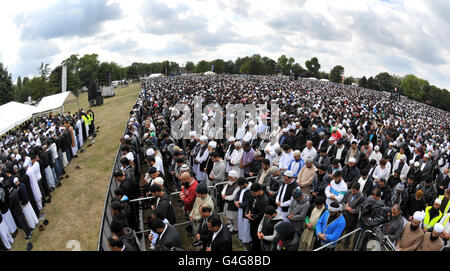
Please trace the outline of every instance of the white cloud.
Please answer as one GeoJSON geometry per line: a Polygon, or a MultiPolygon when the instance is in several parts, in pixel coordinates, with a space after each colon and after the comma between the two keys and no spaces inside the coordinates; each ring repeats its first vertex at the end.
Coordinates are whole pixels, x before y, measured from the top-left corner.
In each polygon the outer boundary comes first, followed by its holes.
{"type": "Polygon", "coordinates": [[[17,0],[13,1],[2,1],[0,5],[0,35],[9,42],[0,43],[1,60],[15,76],[36,73],[36,62],[42,61],[54,67],[72,54],[97,53],[101,61],[114,61],[122,65],[130,65],[133,61],[150,62],[168,59],[182,63],[191,60],[196,62],[202,59],[211,60],[218,58],[227,60],[257,53],[276,59],[282,54],[293,57],[303,66],[306,59],[317,55],[324,71],[328,71],[336,64],[344,65],[346,75],[361,76],[372,76],[384,71],[402,75],[413,73],[440,87],[450,88],[450,79],[442,72],[450,69],[450,16],[450,2],[434,0],[332,0],[286,0],[282,1],[220,0],[211,1],[199,0],[190,1],[172,0],[99,0],[27,1],[17,0]],[[32,50],[33,43],[37,50],[32,50]]]}

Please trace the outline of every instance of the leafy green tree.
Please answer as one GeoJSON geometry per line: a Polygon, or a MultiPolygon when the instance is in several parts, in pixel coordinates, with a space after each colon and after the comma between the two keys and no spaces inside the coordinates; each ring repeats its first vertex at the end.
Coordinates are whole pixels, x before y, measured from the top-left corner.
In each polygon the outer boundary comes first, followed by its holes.
{"type": "Polygon", "coordinates": [[[377,88],[376,90],[389,92],[393,90],[395,88],[396,84],[396,82],[393,76],[386,72],[382,72],[382,73],[377,74],[374,79],[377,86],[377,88]]]}
{"type": "Polygon", "coordinates": [[[276,73],[276,69],[277,63],[272,59],[266,56],[264,56],[263,58],[262,56],[261,62],[264,64],[266,73],[267,74],[271,75],[276,73]]]}
{"type": "Polygon", "coordinates": [[[354,78],[350,76],[350,77],[345,78],[344,80],[344,84],[347,85],[352,85],[350,84],[354,83],[354,78]]]}
{"type": "Polygon", "coordinates": [[[428,81],[422,79],[415,76],[411,74],[407,74],[403,79],[401,83],[401,87],[403,94],[404,95],[416,100],[422,100],[422,98],[425,93],[425,87],[429,86],[429,85],[428,81]]]}
{"type": "Polygon", "coordinates": [[[376,84],[375,80],[372,76],[368,78],[367,82],[367,86],[366,88],[374,90],[378,90],[378,88],[376,84]]]}
{"type": "Polygon", "coordinates": [[[225,72],[225,61],[221,59],[217,59],[213,61],[212,61],[211,65],[212,63],[214,66],[214,72],[220,74],[225,72]]]}
{"type": "Polygon", "coordinates": [[[9,102],[13,100],[14,98],[14,89],[11,74],[7,72],[9,71],[3,65],[3,63],[0,63],[0,104],[4,104],[9,102]]]}
{"type": "Polygon", "coordinates": [[[203,73],[210,70],[211,66],[209,62],[204,60],[202,60],[198,62],[195,68],[195,72],[198,73],[203,73]]]}
{"type": "Polygon", "coordinates": [[[78,65],[79,69],[78,76],[81,81],[83,86],[89,86],[91,80],[97,79],[98,77],[98,71],[100,63],[98,59],[98,55],[96,54],[87,54],[85,55],[79,59],[78,65]]]}
{"type": "Polygon", "coordinates": [[[319,72],[321,65],[320,65],[318,60],[317,57],[314,57],[309,60],[306,60],[305,62],[305,66],[308,71],[309,72],[311,76],[318,78],[319,76],[319,72]]]}
{"type": "Polygon", "coordinates": [[[340,65],[337,65],[331,70],[329,76],[329,80],[336,83],[341,83],[342,81],[342,77],[344,73],[344,67],[340,65]]]}
{"type": "Polygon", "coordinates": [[[261,75],[265,74],[265,68],[263,63],[258,61],[256,60],[258,59],[251,59],[243,64],[240,69],[240,73],[242,74],[261,75]]]}
{"type": "Polygon", "coordinates": [[[247,56],[243,58],[238,57],[234,63],[234,72],[236,73],[240,73],[240,69],[244,63],[250,60],[250,57],[247,56]]]}
{"type": "Polygon", "coordinates": [[[224,72],[228,74],[234,74],[239,72],[236,72],[234,68],[235,66],[233,61],[232,60],[228,60],[230,61],[225,62],[224,72]]]}
{"type": "Polygon", "coordinates": [[[195,64],[193,62],[189,61],[188,61],[185,66],[185,70],[188,72],[193,72],[195,68],[195,64]]]}
{"type": "Polygon", "coordinates": [[[365,88],[367,87],[367,79],[364,75],[359,81],[358,83],[360,87],[365,88]]]}

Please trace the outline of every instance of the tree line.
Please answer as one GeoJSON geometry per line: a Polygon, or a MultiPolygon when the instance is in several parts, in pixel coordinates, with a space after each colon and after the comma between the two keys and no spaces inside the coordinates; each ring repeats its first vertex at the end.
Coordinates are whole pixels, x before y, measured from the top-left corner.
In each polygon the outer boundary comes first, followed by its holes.
{"type": "Polygon", "coordinates": [[[99,62],[97,54],[86,54],[81,57],[75,53],[50,71],[49,65],[42,63],[37,69],[38,75],[32,78],[24,77],[23,79],[19,76],[15,85],[6,69],[0,62],[0,105],[13,100],[24,103],[30,95],[33,100],[39,100],[45,96],[61,92],[62,65],[67,65],[67,90],[71,91],[78,97],[81,87],[87,87],[92,79],[98,79],[99,86],[107,85],[108,74],[111,74],[111,80],[132,80],[154,73],[162,73],[166,75],[174,75],[184,73],[203,73],[211,70],[219,74],[236,74],[269,75],[277,74],[292,75],[299,77],[314,77],[318,79],[327,79],[332,82],[350,85],[356,82],[361,87],[381,91],[391,91],[396,87],[401,94],[415,100],[426,103],[450,112],[450,93],[445,89],[441,89],[414,75],[409,74],[402,77],[384,72],[368,78],[364,76],[360,78],[344,77],[345,68],[341,65],[336,65],[328,72],[321,70],[321,66],[317,57],[306,60],[303,66],[296,62],[294,58],[282,55],[276,60],[257,54],[251,56],[239,57],[235,60],[216,59],[211,61],[201,60],[196,63],[189,61],[182,68],[178,63],[167,60],[161,62],[143,63],[134,62],[129,66],[123,67],[114,62],[99,62]]]}

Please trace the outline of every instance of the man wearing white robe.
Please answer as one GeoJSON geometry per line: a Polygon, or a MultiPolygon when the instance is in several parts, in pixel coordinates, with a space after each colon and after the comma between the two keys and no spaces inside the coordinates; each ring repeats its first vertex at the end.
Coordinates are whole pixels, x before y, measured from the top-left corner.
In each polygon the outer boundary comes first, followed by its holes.
{"type": "Polygon", "coordinates": [[[240,166],[240,162],[244,151],[240,142],[237,142],[234,144],[235,148],[231,155],[230,160],[230,162],[231,170],[235,170],[239,176],[241,171],[240,166]]]}
{"type": "Polygon", "coordinates": [[[271,135],[270,138],[270,142],[266,147],[264,150],[264,151],[266,154],[266,158],[270,161],[270,165],[272,166],[274,160],[277,155],[277,149],[280,149],[280,146],[276,139],[276,136],[271,135]]]}
{"type": "Polygon", "coordinates": [[[200,168],[201,163],[205,161],[208,158],[209,152],[206,146],[206,150],[202,153],[203,148],[208,144],[208,140],[206,136],[205,137],[204,135],[200,137],[201,150],[200,150],[195,158],[193,169],[196,175],[197,181],[201,182],[202,181],[206,181],[206,173],[201,171],[200,168]]]}
{"type": "Polygon", "coordinates": [[[39,180],[41,179],[40,168],[39,163],[35,160],[36,158],[31,161],[32,165],[27,167],[26,172],[26,173],[30,179],[30,183],[35,200],[38,207],[39,211],[42,210],[42,195],[39,186],[39,180]],[[36,172],[38,173],[40,174],[36,174],[36,172]]]}

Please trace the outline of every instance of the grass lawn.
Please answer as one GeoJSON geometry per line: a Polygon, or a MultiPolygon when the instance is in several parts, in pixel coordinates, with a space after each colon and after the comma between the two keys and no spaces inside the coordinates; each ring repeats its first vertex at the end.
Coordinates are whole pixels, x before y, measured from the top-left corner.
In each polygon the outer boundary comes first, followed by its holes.
{"type": "MultiPolygon", "coordinates": [[[[71,244],[79,242],[80,250],[97,251],[98,236],[102,217],[103,206],[116,153],[130,112],[137,99],[140,89],[140,84],[133,84],[126,88],[117,89],[114,97],[106,98],[103,105],[92,108],[95,116],[95,125],[100,127],[95,142],[91,147],[87,147],[86,141],[83,147],[85,153],[78,153],[79,157],[74,159],[65,169],[70,178],[62,180],[62,185],[52,193],[52,202],[45,205],[43,211],[49,223],[46,227],[45,231],[41,232],[36,228],[33,232],[32,240],[25,240],[25,235],[23,231],[19,230],[14,242],[12,250],[19,251],[24,251],[29,241],[33,244],[33,251],[65,251],[74,249],[71,244]],[[80,166],[82,170],[75,170],[75,166],[80,166]],[[73,239],[77,242],[69,242],[73,239]]],[[[80,95],[80,106],[86,111],[89,107],[87,92],[80,95]]],[[[79,108],[76,102],[66,105],[65,112],[75,111],[79,108]]]]}

